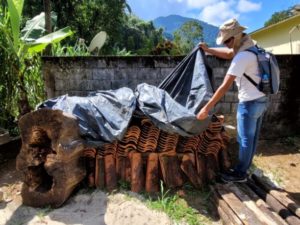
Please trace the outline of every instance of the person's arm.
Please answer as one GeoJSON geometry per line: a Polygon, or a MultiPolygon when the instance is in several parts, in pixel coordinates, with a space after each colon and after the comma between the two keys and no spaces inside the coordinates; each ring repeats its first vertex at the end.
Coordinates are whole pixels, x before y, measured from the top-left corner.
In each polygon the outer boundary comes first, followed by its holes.
{"type": "Polygon", "coordinates": [[[203,120],[208,117],[208,113],[225,94],[231,86],[236,77],[232,75],[228,74],[227,74],[224,79],[222,83],[213,96],[205,106],[201,109],[197,115],[197,119],[199,120],[203,120]]]}
{"type": "Polygon", "coordinates": [[[223,59],[231,59],[235,56],[234,55],[233,49],[225,48],[212,48],[208,47],[206,43],[200,43],[199,46],[204,51],[210,54],[223,59]]]}

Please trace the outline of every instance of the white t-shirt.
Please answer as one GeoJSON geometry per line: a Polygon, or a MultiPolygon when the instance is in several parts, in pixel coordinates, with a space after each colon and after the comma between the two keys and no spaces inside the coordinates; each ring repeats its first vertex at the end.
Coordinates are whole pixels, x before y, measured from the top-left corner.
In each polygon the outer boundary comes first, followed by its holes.
{"type": "Polygon", "coordinates": [[[236,76],[235,81],[238,88],[238,97],[240,102],[250,101],[265,96],[265,94],[261,92],[242,74],[246,74],[253,79],[256,83],[260,82],[260,77],[258,76],[259,72],[258,64],[257,60],[257,56],[253,53],[245,51],[241,51],[235,55],[227,72],[227,74],[231,75],[236,76]]]}

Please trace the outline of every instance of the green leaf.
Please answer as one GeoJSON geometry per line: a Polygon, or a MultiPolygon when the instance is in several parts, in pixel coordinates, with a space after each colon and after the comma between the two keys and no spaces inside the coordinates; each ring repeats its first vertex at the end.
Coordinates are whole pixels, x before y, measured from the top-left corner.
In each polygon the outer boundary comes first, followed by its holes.
{"type": "Polygon", "coordinates": [[[28,49],[29,53],[35,53],[40,52],[44,50],[48,44],[51,44],[59,42],[65,38],[72,35],[73,33],[70,28],[71,27],[67,27],[42,37],[28,44],[26,44],[26,46],[28,49]]]}
{"type": "Polygon", "coordinates": [[[20,25],[22,17],[22,12],[24,0],[7,0],[9,13],[10,15],[10,19],[13,35],[14,43],[15,47],[17,47],[19,43],[20,39],[20,25]]]}
{"type": "MultiPolygon", "coordinates": [[[[21,39],[26,42],[32,42],[41,37],[45,32],[45,13],[43,12],[41,13],[30,20],[29,19],[26,23],[26,26],[22,29],[21,34],[21,39]]],[[[57,19],[57,15],[53,12],[51,12],[51,20],[52,24],[56,24],[57,19]]]]}

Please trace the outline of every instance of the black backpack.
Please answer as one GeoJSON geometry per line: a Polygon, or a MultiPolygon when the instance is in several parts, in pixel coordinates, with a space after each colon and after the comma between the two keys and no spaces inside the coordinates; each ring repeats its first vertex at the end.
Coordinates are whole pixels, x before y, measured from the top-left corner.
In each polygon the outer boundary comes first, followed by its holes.
{"type": "Polygon", "coordinates": [[[254,86],[258,88],[258,90],[266,94],[266,95],[278,93],[279,89],[280,79],[280,72],[278,64],[275,55],[256,45],[245,50],[254,53],[257,57],[261,79],[259,83],[257,83],[246,74],[243,75],[254,85],[254,86]]]}

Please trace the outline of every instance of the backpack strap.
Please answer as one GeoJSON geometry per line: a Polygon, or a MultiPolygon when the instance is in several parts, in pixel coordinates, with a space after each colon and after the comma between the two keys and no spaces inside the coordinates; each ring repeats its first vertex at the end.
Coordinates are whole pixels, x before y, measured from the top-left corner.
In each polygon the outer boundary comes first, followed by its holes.
{"type": "MultiPolygon", "coordinates": [[[[263,50],[256,45],[254,46],[253,46],[249,48],[244,50],[245,51],[251,52],[256,55],[259,69],[260,73],[262,73],[263,69],[262,65],[260,64],[258,55],[260,54],[260,50],[263,50]]],[[[264,49],[263,51],[265,51],[264,49]]]]}
{"type": "Polygon", "coordinates": [[[258,87],[258,85],[251,77],[244,73],[243,75],[256,87],[258,87]]]}
{"type": "Polygon", "coordinates": [[[251,47],[250,47],[244,50],[244,51],[248,51],[254,53],[256,55],[258,55],[259,51],[258,50],[259,47],[256,45],[251,47]]]}
{"type": "MultiPolygon", "coordinates": [[[[259,71],[262,71],[262,68],[260,64],[259,65],[258,54],[259,54],[258,50],[258,46],[256,45],[254,46],[253,46],[247,49],[244,50],[250,52],[251,52],[256,55],[259,69],[259,71]]],[[[259,84],[254,81],[251,77],[244,73],[243,75],[258,89],[259,84]]]]}

